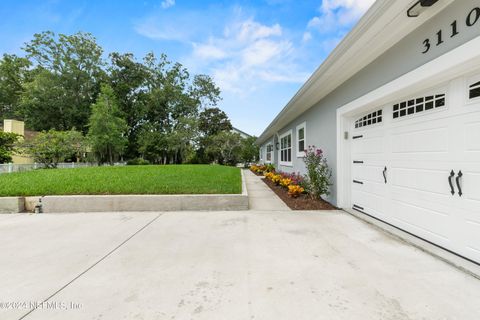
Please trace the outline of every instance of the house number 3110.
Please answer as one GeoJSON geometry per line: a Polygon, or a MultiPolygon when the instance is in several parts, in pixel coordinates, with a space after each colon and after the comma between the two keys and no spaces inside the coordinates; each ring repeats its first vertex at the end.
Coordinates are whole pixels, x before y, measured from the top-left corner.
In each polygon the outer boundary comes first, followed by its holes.
{"type": "MultiPolygon", "coordinates": [[[[480,8],[476,7],[470,11],[466,18],[465,23],[467,27],[471,27],[475,25],[480,19],[480,8]]],[[[458,23],[456,19],[455,21],[451,23],[449,33],[449,37],[452,38],[459,34],[458,23]]],[[[439,30],[436,34],[436,36],[433,41],[436,41],[435,45],[438,46],[444,43],[444,35],[443,30],[439,30]]],[[[423,43],[424,47],[424,51],[421,53],[425,54],[430,51],[431,47],[432,47],[432,43],[431,39],[427,38],[423,43]]]]}

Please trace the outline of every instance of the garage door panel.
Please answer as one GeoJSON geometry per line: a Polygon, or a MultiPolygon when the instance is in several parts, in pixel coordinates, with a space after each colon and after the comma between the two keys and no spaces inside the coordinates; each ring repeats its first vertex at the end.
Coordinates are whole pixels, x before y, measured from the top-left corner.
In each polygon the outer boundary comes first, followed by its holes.
{"type": "Polygon", "coordinates": [[[480,223],[476,221],[466,220],[465,226],[462,229],[462,233],[461,235],[464,239],[464,243],[463,241],[464,246],[461,250],[461,253],[465,255],[466,257],[470,257],[476,261],[480,261],[480,223]]]}
{"type": "Polygon", "coordinates": [[[444,170],[419,169],[407,168],[400,168],[396,167],[391,169],[391,182],[392,186],[407,188],[417,191],[421,191],[425,192],[451,196],[451,189],[449,188],[448,181],[449,171],[444,169],[444,170]]]}
{"type": "Polygon", "coordinates": [[[383,138],[378,137],[380,138],[361,138],[353,144],[353,153],[356,157],[360,157],[363,155],[375,155],[382,154],[383,156],[385,149],[384,150],[384,145],[383,138]]]}
{"type": "Polygon", "coordinates": [[[478,116],[472,121],[475,116],[470,114],[468,118],[464,117],[463,119],[459,121],[459,125],[458,130],[463,133],[458,141],[458,147],[459,149],[456,153],[458,157],[458,160],[466,162],[475,162],[480,166],[480,116],[478,116]]]}
{"type": "Polygon", "coordinates": [[[439,215],[446,216],[450,214],[451,210],[451,200],[452,196],[450,195],[432,194],[428,192],[421,192],[407,188],[399,187],[393,187],[390,194],[392,200],[405,203],[416,207],[425,208],[431,210],[439,215]]]}
{"type": "Polygon", "coordinates": [[[388,212],[388,202],[383,195],[380,195],[364,191],[359,187],[355,187],[352,191],[352,200],[353,204],[360,208],[363,211],[382,219],[384,216],[385,212],[388,212]]]}
{"type": "Polygon", "coordinates": [[[464,171],[463,176],[461,180],[461,185],[463,193],[463,196],[466,201],[470,201],[475,208],[480,208],[480,173],[464,171]]]}
{"type": "Polygon", "coordinates": [[[449,236],[450,222],[449,216],[441,214],[428,208],[416,206],[402,201],[393,200],[392,214],[394,219],[402,223],[405,230],[416,234],[426,239],[433,240],[437,243],[444,246],[448,245],[450,242],[449,236]]]}
{"type": "Polygon", "coordinates": [[[383,173],[384,167],[379,165],[371,165],[363,164],[361,165],[354,165],[352,168],[352,173],[353,179],[358,181],[367,182],[384,183],[382,171],[383,173]]]}
{"type": "Polygon", "coordinates": [[[392,152],[400,154],[423,153],[447,153],[449,149],[448,136],[449,136],[447,127],[440,128],[428,129],[393,134],[391,142],[392,152]]]}
{"type": "Polygon", "coordinates": [[[476,152],[480,153],[480,121],[476,121],[478,122],[471,123],[467,123],[464,127],[463,132],[464,130],[464,140],[466,144],[465,150],[469,152],[476,152]]]}

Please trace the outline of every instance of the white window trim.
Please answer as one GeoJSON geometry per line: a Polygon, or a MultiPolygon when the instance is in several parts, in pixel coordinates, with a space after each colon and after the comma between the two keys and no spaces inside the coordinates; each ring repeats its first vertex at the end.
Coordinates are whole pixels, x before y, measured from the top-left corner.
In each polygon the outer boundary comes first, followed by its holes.
{"type": "MultiPolygon", "coordinates": [[[[278,157],[279,164],[283,166],[293,166],[293,162],[292,161],[288,162],[282,161],[281,158],[281,150],[282,152],[281,145],[281,139],[289,135],[291,136],[291,144],[290,148],[292,149],[294,148],[293,139],[293,130],[288,130],[290,131],[287,131],[281,135],[280,135],[278,140],[279,144],[278,157]]],[[[292,156],[293,158],[293,153],[292,156]]]]}
{"type": "Polygon", "coordinates": [[[304,130],[304,140],[303,138],[304,144],[304,148],[307,148],[307,142],[306,144],[307,139],[306,128],[306,122],[303,122],[296,127],[296,145],[295,151],[296,149],[296,154],[297,158],[300,158],[305,157],[305,152],[303,151],[299,151],[298,148],[300,144],[299,135],[299,130],[303,128],[304,130]]]}
{"type": "Polygon", "coordinates": [[[265,163],[271,164],[273,160],[274,148],[273,142],[270,142],[266,144],[265,149],[265,163]],[[268,160],[268,147],[271,146],[272,148],[271,152],[270,153],[270,160],[268,160]]]}

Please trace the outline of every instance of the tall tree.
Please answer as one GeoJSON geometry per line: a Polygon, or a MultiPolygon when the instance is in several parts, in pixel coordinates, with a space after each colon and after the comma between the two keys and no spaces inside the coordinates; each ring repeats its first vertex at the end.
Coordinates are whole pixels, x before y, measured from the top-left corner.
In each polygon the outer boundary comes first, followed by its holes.
{"type": "Polygon", "coordinates": [[[232,125],[228,117],[225,112],[216,107],[214,108],[208,108],[202,111],[199,116],[199,128],[201,132],[202,132],[204,136],[210,136],[215,135],[222,131],[229,131],[233,129],[232,125]]]}
{"type": "Polygon", "coordinates": [[[112,86],[118,101],[119,107],[123,114],[128,126],[127,136],[128,140],[128,145],[126,153],[127,157],[132,158],[138,156],[137,145],[136,146],[139,127],[139,123],[142,117],[143,108],[147,94],[146,87],[147,78],[149,74],[145,65],[135,60],[134,56],[130,53],[122,54],[115,52],[110,54],[110,67],[108,68],[110,85],[112,86]]]}
{"type": "Polygon", "coordinates": [[[19,57],[15,55],[4,54],[0,61],[0,119],[11,118],[15,118],[19,116],[19,105],[21,96],[24,90],[24,85],[28,80],[30,63],[28,59],[19,57]]]}
{"type": "Polygon", "coordinates": [[[167,60],[165,55],[161,55],[159,59],[152,54],[148,54],[144,59],[144,63],[148,70],[147,87],[148,92],[144,107],[144,112],[140,121],[140,131],[137,142],[144,155],[149,154],[149,160],[154,162],[173,163],[184,162],[186,153],[196,144],[198,134],[197,121],[199,110],[206,105],[216,104],[219,99],[219,90],[208,76],[197,76],[192,79],[186,69],[180,63],[172,63],[167,60]],[[149,138],[150,135],[154,135],[157,142],[156,146],[151,144],[156,142],[149,138]]]}
{"type": "Polygon", "coordinates": [[[25,45],[26,57],[32,62],[35,69],[33,82],[26,86],[21,105],[22,114],[28,126],[37,130],[41,130],[53,128],[61,130],[67,130],[75,127],[85,132],[90,112],[90,106],[95,100],[99,92],[100,84],[104,76],[102,55],[103,51],[91,34],[81,32],[71,35],[60,34],[56,36],[53,32],[48,31],[39,34],[35,34],[33,39],[25,45]],[[38,121],[39,117],[43,121],[38,121]]]}
{"type": "Polygon", "coordinates": [[[113,89],[107,85],[102,85],[101,92],[95,104],[92,105],[92,113],[89,120],[89,125],[88,137],[90,141],[92,149],[100,163],[106,162],[113,164],[115,159],[123,154],[127,141],[125,134],[127,127],[126,121],[122,118],[113,89]]]}

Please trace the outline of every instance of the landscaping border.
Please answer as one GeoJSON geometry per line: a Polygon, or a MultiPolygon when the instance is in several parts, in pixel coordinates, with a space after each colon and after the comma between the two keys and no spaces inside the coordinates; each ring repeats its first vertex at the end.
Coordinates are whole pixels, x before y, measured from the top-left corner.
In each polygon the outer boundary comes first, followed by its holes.
{"type": "Polygon", "coordinates": [[[25,211],[34,212],[35,207],[41,202],[41,211],[44,213],[70,213],[93,212],[136,212],[159,211],[240,211],[249,209],[249,205],[248,194],[243,170],[240,170],[242,182],[242,194],[205,194],[195,195],[191,194],[185,195],[82,195],[60,196],[15,197],[6,197],[0,198],[0,213],[17,213],[25,211]],[[18,202],[18,206],[13,205],[18,202]]]}

